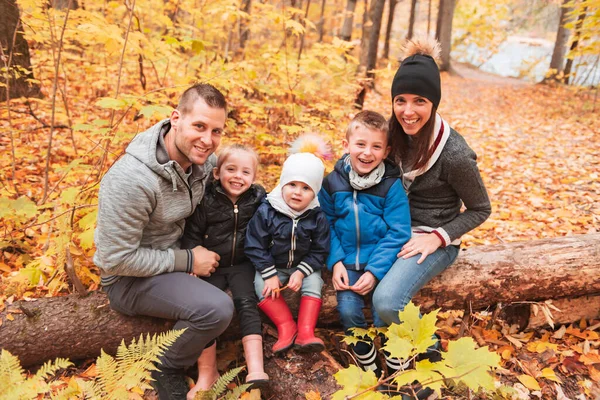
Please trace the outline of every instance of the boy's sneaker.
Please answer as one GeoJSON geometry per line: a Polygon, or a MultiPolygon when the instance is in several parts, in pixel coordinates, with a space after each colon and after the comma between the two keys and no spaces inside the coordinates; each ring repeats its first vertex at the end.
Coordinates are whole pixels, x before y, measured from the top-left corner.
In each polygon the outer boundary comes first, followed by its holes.
{"type": "Polygon", "coordinates": [[[186,381],[185,376],[182,370],[168,370],[164,371],[152,371],[151,376],[153,380],[151,384],[157,393],[159,400],[186,400],[186,396],[189,390],[189,386],[186,381]]]}

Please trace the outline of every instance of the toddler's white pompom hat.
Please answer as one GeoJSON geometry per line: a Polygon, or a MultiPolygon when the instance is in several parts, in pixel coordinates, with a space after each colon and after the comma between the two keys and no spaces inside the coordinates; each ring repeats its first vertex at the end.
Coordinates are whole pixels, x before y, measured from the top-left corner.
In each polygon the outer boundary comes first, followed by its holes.
{"type": "Polygon", "coordinates": [[[293,181],[298,181],[308,184],[317,196],[321,188],[325,170],[325,167],[321,159],[311,153],[296,153],[289,156],[284,163],[281,174],[279,183],[281,187],[293,181]]]}

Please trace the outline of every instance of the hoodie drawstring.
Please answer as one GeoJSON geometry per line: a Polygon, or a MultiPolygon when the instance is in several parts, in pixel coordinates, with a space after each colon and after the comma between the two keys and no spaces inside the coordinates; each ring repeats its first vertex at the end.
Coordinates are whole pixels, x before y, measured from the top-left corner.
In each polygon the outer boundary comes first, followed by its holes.
{"type": "Polygon", "coordinates": [[[170,176],[172,181],[172,191],[175,192],[177,191],[177,172],[167,166],[164,166],[165,169],[170,176]]]}

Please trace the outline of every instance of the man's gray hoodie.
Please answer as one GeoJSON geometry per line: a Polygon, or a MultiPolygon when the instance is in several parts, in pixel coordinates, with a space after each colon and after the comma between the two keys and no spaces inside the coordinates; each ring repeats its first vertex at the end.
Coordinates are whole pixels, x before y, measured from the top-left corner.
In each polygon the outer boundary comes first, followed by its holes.
{"type": "Polygon", "coordinates": [[[213,155],[205,165],[193,165],[189,177],[177,162],[170,160],[164,142],[164,136],[171,127],[169,119],[162,121],[135,137],[126,149],[126,154],[113,165],[102,180],[100,186],[97,225],[95,236],[96,251],[94,261],[101,271],[102,285],[109,285],[117,281],[120,276],[146,277],[174,271],[191,272],[193,264],[192,250],[179,250],[179,240],[184,230],[185,218],[192,214],[203,195],[207,178],[215,163],[213,155]]]}

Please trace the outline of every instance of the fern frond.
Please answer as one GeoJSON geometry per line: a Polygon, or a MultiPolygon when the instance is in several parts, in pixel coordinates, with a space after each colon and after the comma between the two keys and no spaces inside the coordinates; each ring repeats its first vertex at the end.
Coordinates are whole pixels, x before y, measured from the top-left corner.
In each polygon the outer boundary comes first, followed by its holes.
{"type": "Polygon", "coordinates": [[[67,368],[74,364],[67,359],[63,358],[58,358],[53,361],[48,361],[36,372],[35,377],[41,379],[46,379],[47,377],[55,375],[58,370],[67,368]]]}
{"type": "Polygon", "coordinates": [[[96,385],[97,389],[102,393],[110,393],[117,385],[120,376],[117,373],[118,367],[118,363],[112,356],[101,350],[101,355],[97,358],[96,365],[97,374],[96,385]]]}
{"type": "Polygon", "coordinates": [[[213,386],[209,392],[216,397],[217,397],[226,391],[228,384],[232,382],[235,378],[245,367],[243,366],[231,370],[222,375],[213,386]]]}
{"type": "Polygon", "coordinates": [[[241,396],[242,394],[247,392],[247,390],[253,385],[251,384],[244,384],[236,387],[232,390],[225,396],[225,400],[238,400],[241,396]]]}
{"type": "Polygon", "coordinates": [[[5,396],[19,385],[25,381],[24,371],[18,358],[7,351],[3,349],[0,353],[0,398],[9,398],[5,396]]]}

